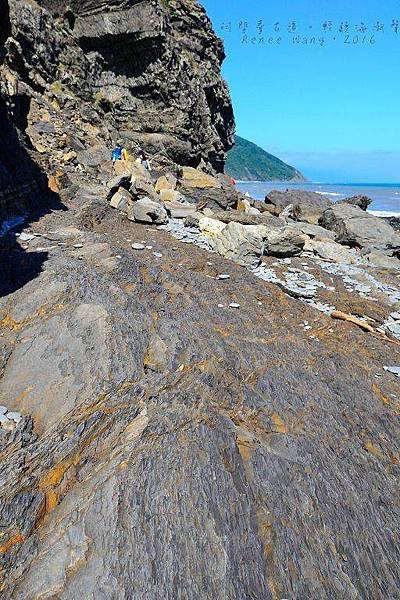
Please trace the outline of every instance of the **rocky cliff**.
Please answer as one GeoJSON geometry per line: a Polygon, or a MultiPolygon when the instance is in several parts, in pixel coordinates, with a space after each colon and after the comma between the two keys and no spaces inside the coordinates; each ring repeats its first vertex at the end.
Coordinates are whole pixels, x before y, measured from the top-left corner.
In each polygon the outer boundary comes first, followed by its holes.
{"type": "Polygon", "coordinates": [[[0,593],[3,600],[382,600],[398,599],[399,510],[400,312],[400,238],[388,224],[366,213],[362,197],[334,207],[316,195],[271,194],[264,204],[239,195],[219,172],[231,138],[233,113],[218,70],[223,51],[198,3],[191,1],[42,1],[0,1],[2,102],[0,111],[2,206],[8,216],[40,207],[5,235],[7,222],[0,234],[0,593]],[[140,143],[154,156],[151,170],[131,160],[110,164],[109,152],[115,133],[124,138],[133,152],[140,143]]]}
{"type": "Polygon", "coordinates": [[[196,2],[186,0],[81,2],[2,0],[0,40],[2,46],[0,79],[2,99],[0,106],[2,144],[1,167],[3,196],[8,185],[14,199],[15,185],[27,184],[27,194],[32,195],[31,185],[35,186],[38,173],[31,173],[28,156],[21,160],[15,137],[19,137],[35,163],[41,165],[48,174],[53,175],[58,171],[68,171],[68,166],[62,159],[68,151],[82,150],[96,146],[102,148],[103,157],[108,156],[113,145],[120,138],[133,154],[141,147],[160,165],[173,163],[203,168],[212,172],[222,172],[227,150],[232,146],[234,125],[233,112],[227,88],[220,75],[220,68],[224,55],[222,43],[215,35],[203,8],[196,2]],[[5,126],[7,108],[14,127],[7,134],[5,126]]]}

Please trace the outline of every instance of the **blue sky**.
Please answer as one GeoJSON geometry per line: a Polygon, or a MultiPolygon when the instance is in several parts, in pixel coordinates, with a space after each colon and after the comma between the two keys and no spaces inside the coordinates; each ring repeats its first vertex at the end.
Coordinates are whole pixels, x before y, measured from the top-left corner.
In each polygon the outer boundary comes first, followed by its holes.
{"type": "Polygon", "coordinates": [[[227,57],[222,70],[232,92],[237,124],[237,133],[251,140],[302,170],[305,175],[314,181],[349,182],[400,182],[400,0],[334,0],[202,0],[218,34],[224,39],[227,57]],[[315,44],[292,43],[295,36],[302,41],[315,39],[315,44]],[[398,34],[394,33],[396,19],[399,23],[398,34]],[[245,24],[247,43],[243,41],[245,24]]]}

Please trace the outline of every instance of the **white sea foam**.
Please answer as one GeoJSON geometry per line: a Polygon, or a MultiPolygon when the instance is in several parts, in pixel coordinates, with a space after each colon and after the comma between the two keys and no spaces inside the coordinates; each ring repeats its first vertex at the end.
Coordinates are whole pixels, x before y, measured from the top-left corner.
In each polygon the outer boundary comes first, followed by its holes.
{"type": "Polygon", "coordinates": [[[379,217],[396,217],[400,216],[400,211],[383,211],[370,210],[366,211],[373,215],[379,217]]]}
{"type": "Polygon", "coordinates": [[[321,195],[337,197],[344,197],[345,195],[340,193],[336,193],[324,191],[317,191],[314,193],[321,195]]]}

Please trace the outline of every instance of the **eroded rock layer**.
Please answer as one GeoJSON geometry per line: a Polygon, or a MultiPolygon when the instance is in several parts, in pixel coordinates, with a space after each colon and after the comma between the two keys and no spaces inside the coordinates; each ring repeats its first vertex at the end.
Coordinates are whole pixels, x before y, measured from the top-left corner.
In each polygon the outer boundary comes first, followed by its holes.
{"type": "Polygon", "coordinates": [[[44,0],[35,2],[9,0],[9,31],[3,34],[4,39],[8,33],[6,65],[18,79],[38,93],[55,108],[60,109],[64,118],[76,123],[78,131],[81,124],[101,130],[100,136],[105,143],[113,143],[120,137],[133,148],[139,145],[159,160],[194,166],[200,165],[222,172],[226,151],[232,146],[234,122],[228,90],[220,75],[220,68],[224,55],[222,43],[215,35],[203,8],[197,2],[180,0],[154,1],[71,2],[44,0]]]}

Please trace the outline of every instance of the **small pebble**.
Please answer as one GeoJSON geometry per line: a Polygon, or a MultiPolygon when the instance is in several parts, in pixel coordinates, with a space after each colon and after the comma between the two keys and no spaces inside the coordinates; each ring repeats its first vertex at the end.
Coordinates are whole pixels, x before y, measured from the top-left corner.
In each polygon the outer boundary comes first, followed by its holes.
{"type": "Polygon", "coordinates": [[[139,243],[133,243],[131,247],[133,248],[131,249],[138,250],[144,250],[145,248],[145,246],[143,244],[139,243]]]}
{"type": "Polygon", "coordinates": [[[236,308],[234,309],[240,308],[240,304],[236,303],[230,303],[229,306],[231,308],[236,308]]]}
{"type": "Polygon", "coordinates": [[[218,308],[224,308],[224,305],[222,304],[218,304],[218,308]]]}
{"type": "Polygon", "coordinates": [[[116,255],[117,260],[118,259],[122,259],[122,256],[120,255],[116,255]]]}
{"type": "Polygon", "coordinates": [[[146,249],[151,250],[153,249],[153,246],[152,245],[148,245],[147,247],[146,245],[146,249]]]}
{"type": "Polygon", "coordinates": [[[22,419],[22,415],[20,413],[14,412],[10,412],[6,414],[8,419],[13,421],[18,424],[22,419]]]}
{"type": "Polygon", "coordinates": [[[83,244],[81,243],[76,243],[78,244],[74,244],[73,247],[73,248],[78,249],[83,248],[83,244]]]}
{"type": "Polygon", "coordinates": [[[398,377],[400,377],[400,366],[383,366],[384,370],[393,374],[397,376],[398,377]]]}
{"type": "Polygon", "coordinates": [[[219,276],[218,274],[218,279],[221,280],[226,280],[230,279],[230,275],[226,274],[220,274],[219,276]]]}
{"type": "Polygon", "coordinates": [[[153,255],[158,258],[162,258],[164,256],[160,253],[158,252],[153,252],[153,255]]]}
{"type": "Polygon", "coordinates": [[[19,238],[21,241],[28,242],[34,239],[35,236],[31,234],[29,234],[22,232],[19,236],[19,238]]]}

